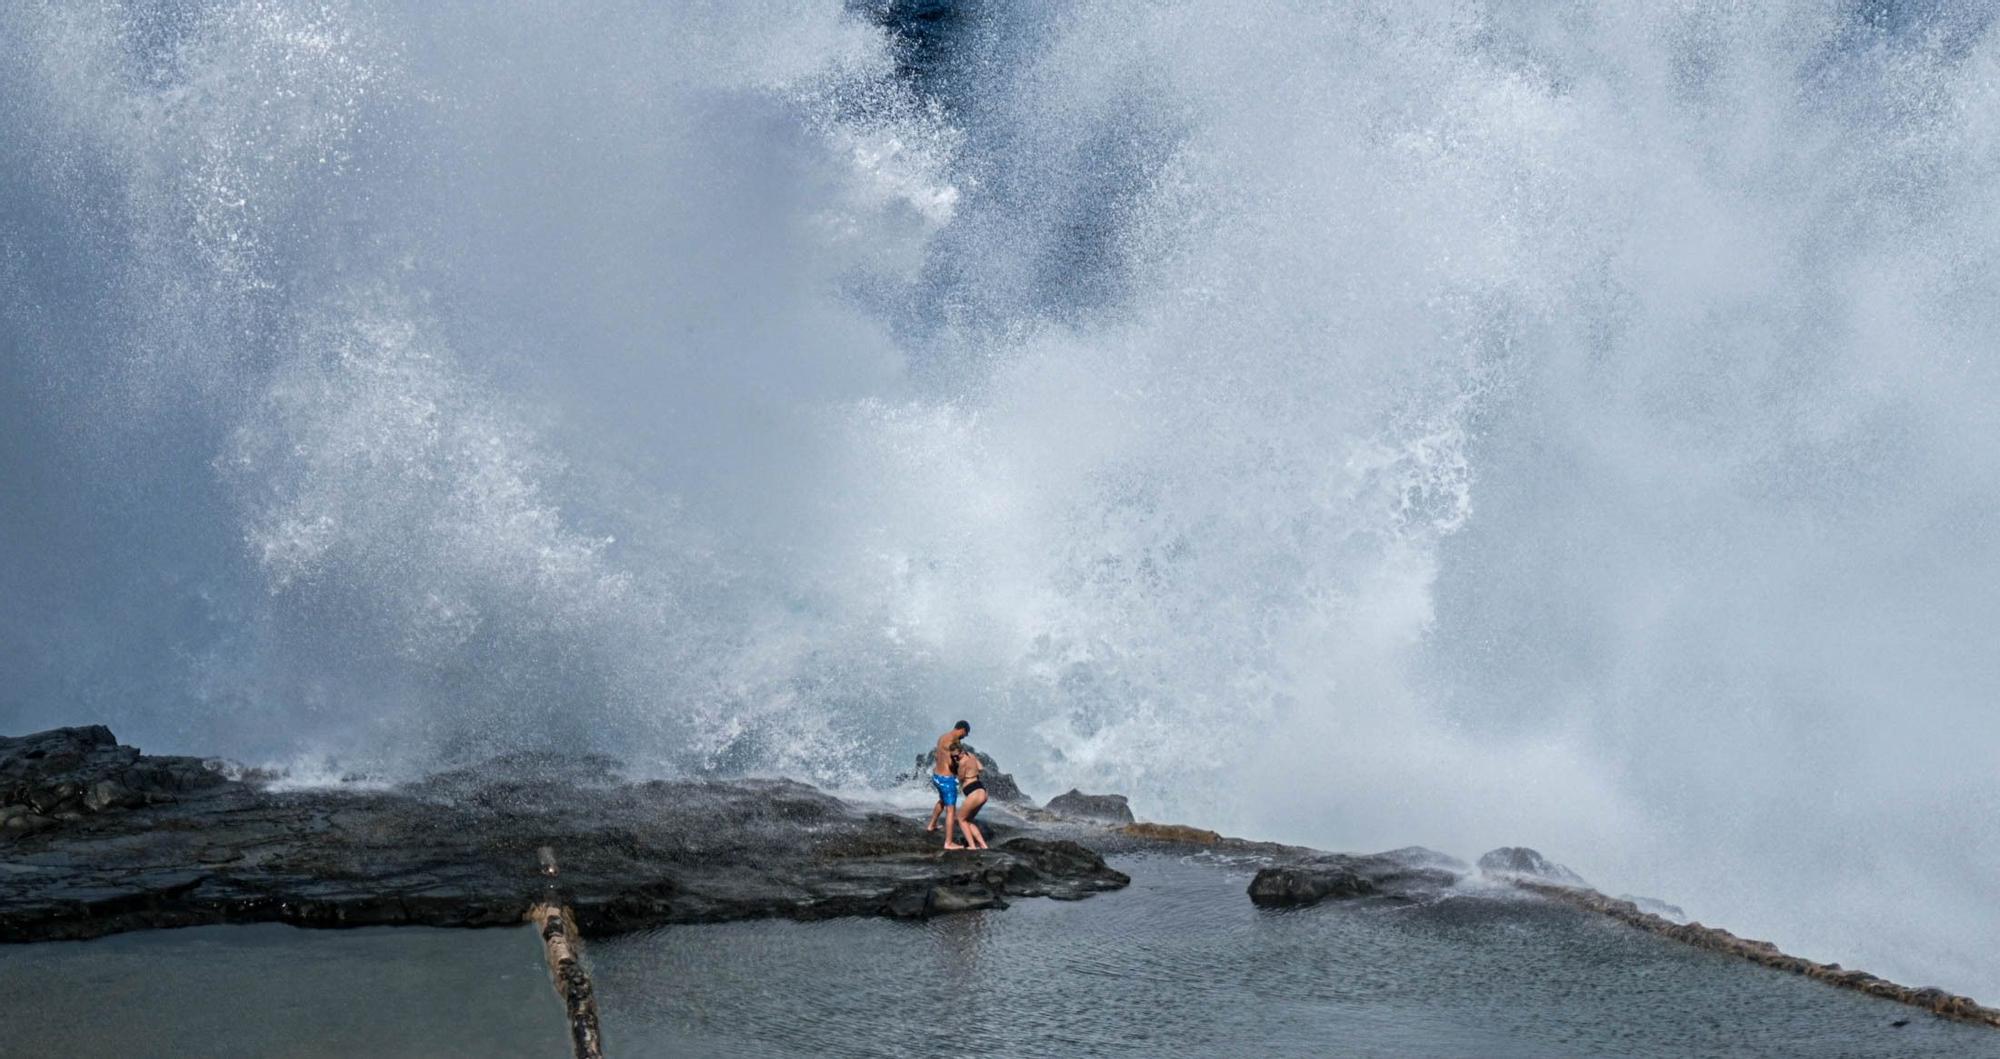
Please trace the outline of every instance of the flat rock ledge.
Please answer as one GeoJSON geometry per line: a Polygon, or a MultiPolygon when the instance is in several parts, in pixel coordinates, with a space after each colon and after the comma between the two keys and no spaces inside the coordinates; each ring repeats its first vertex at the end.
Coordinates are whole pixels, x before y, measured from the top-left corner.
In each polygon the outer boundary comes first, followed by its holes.
{"type": "Polygon", "coordinates": [[[21,942],[95,937],[127,930],[221,923],[281,922],[314,927],[381,925],[481,926],[517,924],[544,892],[537,851],[547,846],[562,863],[562,886],[584,937],[676,924],[767,917],[810,919],[857,915],[914,918],[999,906],[1016,897],[1083,898],[1130,882],[1082,844],[1028,827],[989,850],[941,852],[938,837],[907,818],[848,803],[804,784],[778,780],[616,782],[603,759],[512,758],[385,791],[281,791],[227,777],[196,759],[148,757],[95,727],[63,729],[0,743],[0,811],[32,823],[0,826],[0,941],[21,942]],[[137,797],[91,798],[109,780],[137,797]]]}
{"type": "Polygon", "coordinates": [[[1255,874],[1247,892],[1254,904],[1266,907],[1291,907],[1315,904],[1325,900],[1377,897],[1405,902],[1441,892],[1465,878],[1470,869],[1462,861],[1420,846],[1373,854],[1316,854],[1295,862],[1266,867],[1255,874]]]}

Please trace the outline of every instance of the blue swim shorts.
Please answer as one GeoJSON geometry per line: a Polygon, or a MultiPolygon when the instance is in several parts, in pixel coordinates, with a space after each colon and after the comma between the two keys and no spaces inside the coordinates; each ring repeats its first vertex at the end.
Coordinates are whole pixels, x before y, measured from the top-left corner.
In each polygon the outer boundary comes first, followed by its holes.
{"type": "Polygon", "coordinates": [[[957,804],[959,791],[957,777],[949,775],[940,775],[932,773],[929,778],[938,791],[939,800],[947,807],[953,807],[957,804]]]}

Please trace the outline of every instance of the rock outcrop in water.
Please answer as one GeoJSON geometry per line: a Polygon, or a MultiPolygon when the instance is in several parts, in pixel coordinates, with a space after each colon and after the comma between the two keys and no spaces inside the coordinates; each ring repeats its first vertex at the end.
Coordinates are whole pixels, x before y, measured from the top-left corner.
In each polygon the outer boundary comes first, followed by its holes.
{"type": "Polygon", "coordinates": [[[1125,796],[1114,794],[1092,795],[1073,789],[1050,800],[1045,808],[1056,815],[1114,824],[1131,824],[1136,821],[1125,796]]]}
{"type": "Polygon", "coordinates": [[[855,806],[803,784],[778,780],[617,783],[607,761],[523,755],[387,791],[279,791],[227,778],[195,759],[145,757],[98,727],[56,730],[0,744],[0,769],[8,810],[26,805],[35,822],[0,830],[0,941],[81,938],[150,927],[273,921],[327,927],[399,924],[473,926],[517,923],[542,891],[536,853],[548,846],[561,858],[564,888],[583,934],[606,934],[670,924],[772,916],[806,919],[851,915],[917,917],[1003,905],[1010,897],[1082,898],[1129,882],[1088,848],[1056,836],[1027,834],[984,851],[940,853],[939,838],[908,819],[855,806]],[[91,797],[108,780],[143,797],[91,797]]]}
{"type": "Polygon", "coordinates": [[[1446,889],[1464,878],[1469,869],[1462,861],[1422,847],[1411,847],[1377,854],[1345,854],[1319,853],[1291,863],[1281,863],[1258,871],[1248,889],[1252,902],[1261,906],[1305,906],[1327,900],[1376,897],[1405,900],[1446,889]]]}

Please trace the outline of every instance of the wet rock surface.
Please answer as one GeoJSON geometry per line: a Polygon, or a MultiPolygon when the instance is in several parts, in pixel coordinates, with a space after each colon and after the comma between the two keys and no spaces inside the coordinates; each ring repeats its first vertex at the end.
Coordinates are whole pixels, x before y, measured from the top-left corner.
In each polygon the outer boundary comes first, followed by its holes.
{"type": "Polygon", "coordinates": [[[1411,847],[1375,854],[1319,854],[1261,869],[1253,878],[1248,891],[1253,904],[1269,907],[1302,906],[1329,900],[1375,897],[1410,901],[1454,886],[1470,871],[1462,861],[1422,847],[1411,847]]]}
{"type": "Polygon", "coordinates": [[[35,825],[0,829],[0,941],[29,941],[93,937],[125,930],[213,923],[279,921],[305,926],[514,924],[544,892],[536,851],[549,846],[561,861],[561,886],[586,937],[679,923],[776,916],[803,919],[850,915],[917,917],[1003,905],[1011,897],[1077,899],[1127,884],[1097,853],[1061,836],[1020,833],[985,851],[939,852],[939,838],[909,819],[851,804],[800,783],[778,780],[619,782],[606,759],[503,760],[390,790],[279,791],[227,778],[195,759],[146,757],[99,727],[58,730],[0,743],[6,807],[30,806],[35,825]],[[90,786],[109,779],[144,797],[117,797],[91,810],[90,786]]]}
{"type": "Polygon", "coordinates": [[[1558,885],[1588,888],[1589,884],[1581,877],[1565,866],[1548,859],[1534,849],[1523,847],[1500,847],[1481,856],[1476,864],[1483,872],[1502,877],[1533,879],[1558,885]]]}
{"type": "Polygon", "coordinates": [[[1214,831],[1187,825],[1144,821],[1122,824],[1049,814],[1038,818],[1043,832],[1066,835],[1103,854],[1195,854],[1256,870],[1247,892],[1254,904],[1269,907],[1299,907],[1324,901],[1360,898],[1408,901],[1431,898],[1473,874],[1472,866],[1447,854],[1417,846],[1370,854],[1333,853],[1305,847],[1223,836],[1214,831]]]}
{"type": "Polygon", "coordinates": [[[174,802],[183,794],[207,789],[226,782],[221,774],[198,758],[144,756],[135,748],[120,745],[104,725],[55,729],[22,737],[0,737],[0,835],[37,831],[104,812],[174,802]]]}
{"type": "Polygon", "coordinates": [[[1073,789],[1050,800],[1045,807],[1048,811],[1060,816],[1118,824],[1133,824],[1135,819],[1125,796],[1113,794],[1092,795],[1073,789]]]}
{"type": "MultiPolygon", "coordinates": [[[[513,925],[552,891],[537,869],[544,847],[561,863],[560,894],[585,937],[668,925],[753,918],[923,917],[1005,906],[1011,897],[1079,899],[1130,883],[1103,861],[1103,854],[1190,853],[1259,866],[1248,892],[1257,905],[1278,908],[1352,899],[1425,900],[1467,880],[1476,870],[1450,856],[1416,846],[1374,854],[1342,854],[1227,837],[1185,825],[1107,822],[1018,806],[989,823],[992,850],[943,852],[915,820],[845,801],[785,779],[625,783],[610,758],[517,754],[389,790],[281,791],[233,778],[219,765],[196,758],[146,756],[93,725],[0,739],[0,941],[21,942],[95,937],[127,930],[220,923],[280,922],[314,927],[513,925]]],[[[1906,987],[1860,971],[1790,956],[1771,944],[1658,914],[1652,901],[1609,898],[1534,850],[1509,846],[1481,857],[1478,873],[1529,893],[1583,908],[1669,939],[1966,1021],[2000,1027],[2000,1011],[1940,989],[1906,987]]]]}

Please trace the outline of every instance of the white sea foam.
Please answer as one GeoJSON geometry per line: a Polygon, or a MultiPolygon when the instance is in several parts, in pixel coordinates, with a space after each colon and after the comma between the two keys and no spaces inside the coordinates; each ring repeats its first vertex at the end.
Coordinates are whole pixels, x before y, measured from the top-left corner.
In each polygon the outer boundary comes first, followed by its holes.
{"type": "Polygon", "coordinates": [[[647,775],[715,769],[882,783],[958,715],[1030,790],[1124,789],[1142,814],[1336,846],[1535,844],[1605,886],[1650,893],[1809,954],[2000,996],[2000,969],[1959,942],[2000,928],[1985,896],[2000,846],[1968,823],[2000,808],[1992,764],[1999,473],[1998,36],[1981,5],[1157,4],[972,5],[913,77],[885,28],[835,0],[549,6],[223,1],[115,6],[29,2],[0,7],[0,411],[5,417],[0,705],[25,723],[106,719],[124,736],[253,759],[307,753],[381,761],[385,776],[528,744],[607,750],[647,775]]]}

